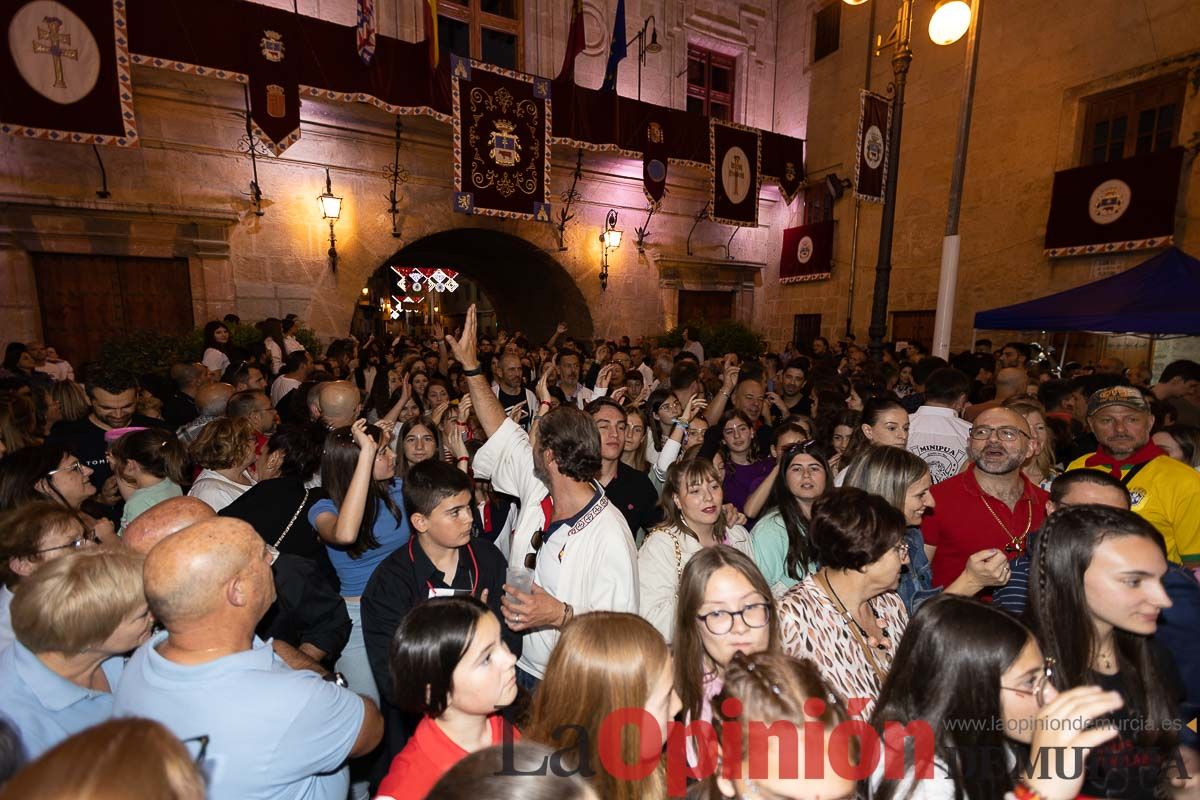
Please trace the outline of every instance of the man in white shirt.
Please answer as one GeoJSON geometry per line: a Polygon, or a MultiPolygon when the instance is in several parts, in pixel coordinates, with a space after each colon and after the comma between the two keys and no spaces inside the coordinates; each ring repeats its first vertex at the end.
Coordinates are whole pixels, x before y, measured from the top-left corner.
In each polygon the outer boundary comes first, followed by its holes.
{"type": "Polygon", "coordinates": [[[966,406],[971,378],[957,369],[946,367],[935,370],[925,382],[925,403],[911,416],[907,449],[927,462],[934,484],[959,474],[966,460],[971,424],[960,418],[966,406]]]}
{"type": "Polygon", "coordinates": [[[517,679],[528,689],[540,682],[561,628],[575,615],[602,609],[638,613],[637,553],[627,524],[596,481],[601,465],[600,436],[591,417],[568,403],[538,419],[539,412],[549,406],[548,400],[536,407],[532,440],[509,418],[481,373],[476,352],[476,309],[470,307],[460,340],[448,339],[455,357],[463,366],[474,408],[488,439],[473,461],[476,475],[490,480],[497,491],[518,496],[522,505],[512,543],[499,543],[511,566],[525,566],[533,570],[533,591],[527,594],[507,585],[503,606],[511,630],[525,633],[517,679]]]}
{"type": "Polygon", "coordinates": [[[285,361],[285,372],[278,377],[271,386],[270,395],[272,405],[278,407],[280,402],[288,393],[296,388],[309,377],[312,367],[312,356],[304,349],[289,353],[285,361]]]}

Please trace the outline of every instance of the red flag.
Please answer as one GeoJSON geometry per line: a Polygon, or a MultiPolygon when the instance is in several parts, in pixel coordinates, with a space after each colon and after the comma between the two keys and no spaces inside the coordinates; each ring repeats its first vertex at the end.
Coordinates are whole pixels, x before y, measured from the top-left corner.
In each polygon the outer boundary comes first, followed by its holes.
{"type": "Polygon", "coordinates": [[[576,57],[585,49],[585,31],[584,18],[582,12],[582,0],[576,0],[572,5],[572,14],[567,41],[567,46],[562,67],[557,80],[569,80],[573,82],[576,57]]]}
{"type": "Polygon", "coordinates": [[[424,4],[424,24],[426,35],[426,42],[429,48],[429,63],[435,70],[439,62],[439,56],[437,0],[427,0],[424,4]]]}

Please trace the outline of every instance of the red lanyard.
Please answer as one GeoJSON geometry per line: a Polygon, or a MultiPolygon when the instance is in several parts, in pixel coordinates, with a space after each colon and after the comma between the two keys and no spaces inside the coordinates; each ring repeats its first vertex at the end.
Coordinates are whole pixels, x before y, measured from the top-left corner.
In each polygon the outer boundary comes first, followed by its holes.
{"type": "MultiPolygon", "coordinates": [[[[472,569],[471,573],[472,582],[471,595],[475,596],[478,583],[479,572],[476,558],[473,553],[473,549],[469,543],[465,546],[472,562],[472,569]]],[[[410,556],[410,560],[415,564],[415,560],[413,550],[412,538],[409,539],[408,546],[408,551],[410,556]]],[[[427,580],[427,587],[431,593],[436,590],[431,581],[427,580]]],[[[449,581],[453,583],[453,575],[449,581]]]]}

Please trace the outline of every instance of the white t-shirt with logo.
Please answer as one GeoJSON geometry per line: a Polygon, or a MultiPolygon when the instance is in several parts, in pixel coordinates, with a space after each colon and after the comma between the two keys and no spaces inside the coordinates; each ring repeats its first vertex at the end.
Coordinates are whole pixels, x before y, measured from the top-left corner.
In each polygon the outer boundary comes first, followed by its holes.
{"type": "Polygon", "coordinates": [[[960,418],[954,409],[941,407],[921,406],[910,418],[910,426],[907,449],[922,458],[929,465],[933,483],[938,483],[959,473],[966,461],[971,424],[960,418]]]}

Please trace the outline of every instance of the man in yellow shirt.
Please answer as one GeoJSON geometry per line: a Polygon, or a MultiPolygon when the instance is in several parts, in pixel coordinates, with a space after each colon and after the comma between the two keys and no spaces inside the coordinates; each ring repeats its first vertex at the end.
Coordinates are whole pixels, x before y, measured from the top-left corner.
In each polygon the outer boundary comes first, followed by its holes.
{"type": "MultiPolygon", "coordinates": [[[[1163,536],[1168,559],[1172,563],[1161,581],[1173,605],[1162,611],[1156,638],[1172,652],[1186,688],[1186,698],[1180,710],[1184,722],[1194,720],[1200,712],[1200,585],[1191,569],[1200,566],[1200,474],[1188,465],[1171,458],[1150,440],[1154,419],[1143,393],[1134,387],[1118,386],[1096,391],[1088,400],[1088,420],[1098,443],[1097,450],[1070,463],[1068,470],[1083,468],[1104,470],[1123,482],[1130,494],[1132,510],[1154,525],[1163,536]]],[[[1200,743],[1194,731],[1184,728],[1180,733],[1181,742],[1194,748],[1200,743]]]]}

